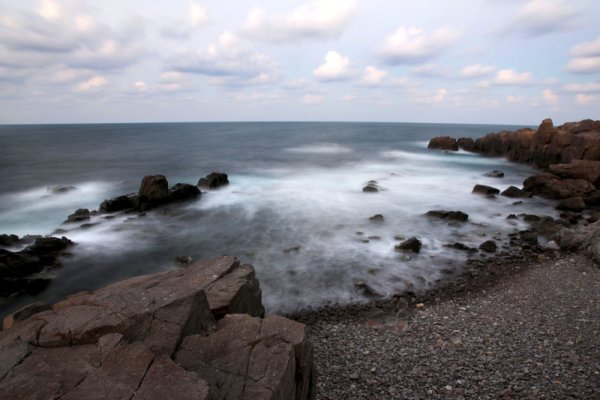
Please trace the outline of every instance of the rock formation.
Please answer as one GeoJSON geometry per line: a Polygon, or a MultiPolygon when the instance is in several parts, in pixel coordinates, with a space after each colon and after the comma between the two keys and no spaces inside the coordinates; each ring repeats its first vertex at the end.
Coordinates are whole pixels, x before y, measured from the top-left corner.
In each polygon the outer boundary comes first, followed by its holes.
{"type": "Polygon", "coordinates": [[[262,317],[264,311],[261,300],[261,292],[252,267],[240,264],[234,257],[222,257],[213,260],[194,263],[187,267],[129,279],[95,291],[76,294],[50,307],[39,304],[17,312],[5,320],[6,330],[0,333],[0,393],[7,399],[57,398],[68,399],[304,399],[314,398],[314,372],[312,368],[312,348],[306,338],[305,325],[277,316],[262,317]]]}
{"type": "Polygon", "coordinates": [[[211,189],[216,189],[222,186],[229,184],[228,175],[224,173],[218,172],[212,172],[212,173],[203,178],[198,181],[198,186],[202,188],[211,189]]]}
{"type": "Polygon", "coordinates": [[[431,139],[427,147],[431,149],[441,150],[458,151],[459,149],[456,139],[446,136],[439,136],[431,139]]]}

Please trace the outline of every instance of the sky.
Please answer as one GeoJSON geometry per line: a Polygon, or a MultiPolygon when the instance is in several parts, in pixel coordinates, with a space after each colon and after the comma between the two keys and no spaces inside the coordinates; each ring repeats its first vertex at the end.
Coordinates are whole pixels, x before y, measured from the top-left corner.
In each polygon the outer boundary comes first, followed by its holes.
{"type": "Polygon", "coordinates": [[[0,124],[29,123],[162,122],[185,121],[361,121],[516,124],[533,125],[550,116],[557,123],[587,118],[600,119],[600,3],[596,0],[425,0],[415,1],[367,0],[245,0],[195,1],[113,0],[93,1],[71,0],[0,0],[0,124]]]}

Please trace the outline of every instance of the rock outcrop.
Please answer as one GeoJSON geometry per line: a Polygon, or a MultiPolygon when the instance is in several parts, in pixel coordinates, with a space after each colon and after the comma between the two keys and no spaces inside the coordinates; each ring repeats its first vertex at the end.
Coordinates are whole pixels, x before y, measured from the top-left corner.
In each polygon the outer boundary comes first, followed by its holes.
{"type": "Polygon", "coordinates": [[[216,189],[222,186],[228,185],[229,183],[227,174],[219,172],[212,172],[212,173],[203,178],[198,181],[198,186],[202,188],[211,189],[216,189]]]}
{"type": "Polygon", "coordinates": [[[457,140],[448,136],[438,136],[440,137],[435,137],[431,139],[428,145],[428,148],[433,149],[439,150],[458,151],[459,149],[457,142],[457,140]]]}
{"type": "Polygon", "coordinates": [[[261,317],[264,312],[259,285],[251,266],[241,264],[233,257],[222,257],[213,260],[194,263],[187,267],[129,279],[95,291],[76,294],[48,308],[43,306],[14,314],[7,330],[0,333],[0,393],[7,399],[57,398],[66,399],[304,399],[314,398],[314,372],[312,368],[312,348],[306,338],[305,325],[277,316],[261,317]]]}

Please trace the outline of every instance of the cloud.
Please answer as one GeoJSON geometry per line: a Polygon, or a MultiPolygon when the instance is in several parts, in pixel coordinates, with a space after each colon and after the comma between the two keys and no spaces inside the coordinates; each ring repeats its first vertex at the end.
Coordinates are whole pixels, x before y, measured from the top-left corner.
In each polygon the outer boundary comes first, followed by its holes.
{"type": "Polygon", "coordinates": [[[546,103],[550,105],[558,105],[560,99],[558,95],[550,89],[545,89],[542,93],[543,98],[546,103]]]}
{"type": "Polygon", "coordinates": [[[564,85],[563,89],[568,92],[585,93],[600,93],[600,82],[589,82],[587,83],[576,83],[568,84],[564,85]]]}
{"type": "Polygon", "coordinates": [[[339,53],[335,51],[328,51],[324,59],[324,63],[314,70],[314,76],[320,80],[325,81],[335,81],[344,80],[350,78],[352,74],[349,58],[343,56],[339,53]]]}
{"type": "Polygon", "coordinates": [[[319,104],[323,103],[324,99],[323,95],[308,94],[303,97],[302,103],[307,104],[319,104]]]}
{"type": "Polygon", "coordinates": [[[598,97],[593,95],[581,93],[576,95],[576,103],[584,106],[589,105],[595,103],[598,99],[598,97]]]}
{"type": "Polygon", "coordinates": [[[560,31],[569,30],[577,26],[577,22],[580,12],[577,8],[573,6],[573,2],[562,0],[531,0],[518,9],[513,22],[508,26],[507,30],[512,31],[516,30],[523,32],[529,36],[539,36],[560,31]]]}
{"type": "Polygon", "coordinates": [[[373,66],[366,66],[362,79],[362,84],[369,86],[375,86],[380,84],[387,75],[386,71],[378,69],[373,66]]]}
{"type": "Polygon", "coordinates": [[[310,3],[304,4],[294,9],[287,16],[270,16],[263,9],[257,8],[251,11],[246,19],[242,32],[252,38],[268,42],[283,43],[309,39],[331,39],[340,37],[350,21],[359,3],[355,0],[317,0],[310,3]]]}
{"type": "Polygon", "coordinates": [[[445,69],[439,65],[433,64],[426,64],[424,65],[419,65],[414,67],[410,69],[410,73],[416,76],[428,78],[440,78],[447,77],[447,73],[445,69]]]}
{"type": "Polygon", "coordinates": [[[490,75],[495,72],[496,68],[490,65],[475,64],[473,65],[465,66],[460,72],[460,76],[466,78],[478,78],[490,75]]]}
{"type": "Polygon", "coordinates": [[[569,52],[573,57],[566,67],[567,72],[582,74],[595,73],[600,72],[600,36],[589,42],[585,42],[574,45],[569,52]]]}
{"type": "Polygon", "coordinates": [[[431,32],[426,32],[422,29],[413,27],[404,26],[400,26],[395,32],[385,38],[383,45],[379,48],[378,55],[384,60],[391,65],[406,64],[413,64],[422,62],[436,57],[444,50],[456,41],[460,36],[459,32],[452,28],[448,27],[443,27],[431,32]]]}
{"type": "Polygon", "coordinates": [[[213,77],[212,83],[231,85],[253,85],[270,83],[275,81],[280,77],[275,63],[270,57],[256,51],[244,43],[235,35],[229,32],[224,32],[218,39],[216,43],[210,45],[205,49],[194,53],[190,52],[182,53],[170,60],[171,69],[178,72],[204,75],[213,77]]]}
{"type": "Polygon", "coordinates": [[[107,84],[107,80],[104,76],[97,75],[81,83],[74,89],[78,92],[89,92],[101,88],[107,84]]]}
{"type": "Polygon", "coordinates": [[[202,27],[208,24],[210,21],[209,13],[207,7],[199,5],[198,3],[192,2],[189,5],[188,13],[190,26],[194,28],[202,27]]]}
{"type": "Polygon", "coordinates": [[[505,69],[497,71],[495,78],[492,80],[492,84],[497,85],[508,85],[521,86],[530,84],[532,79],[532,74],[529,72],[519,73],[512,69],[505,69]]]}

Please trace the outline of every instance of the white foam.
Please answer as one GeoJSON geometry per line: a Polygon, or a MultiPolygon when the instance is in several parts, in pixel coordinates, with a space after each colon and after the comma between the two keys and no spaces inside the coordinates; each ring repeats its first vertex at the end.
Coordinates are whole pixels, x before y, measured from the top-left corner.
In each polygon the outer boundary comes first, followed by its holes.
{"type": "Polygon", "coordinates": [[[293,153],[318,154],[330,155],[333,154],[342,154],[351,153],[354,151],[350,148],[336,143],[316,143],[314,144],[309,144],[285,149],[285,151],[293,153]]]}

